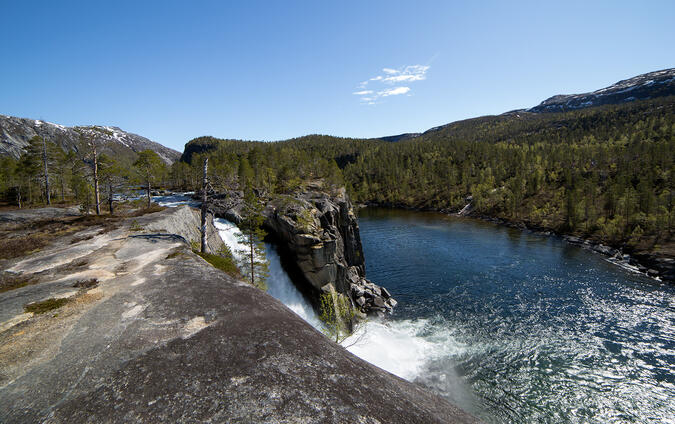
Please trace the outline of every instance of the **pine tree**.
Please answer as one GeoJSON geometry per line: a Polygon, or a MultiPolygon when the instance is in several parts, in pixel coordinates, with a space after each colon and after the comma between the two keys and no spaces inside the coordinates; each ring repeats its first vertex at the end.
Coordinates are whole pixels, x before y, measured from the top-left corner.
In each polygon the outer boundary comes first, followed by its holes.
{"type": "Polygon", "coordinates": [[[243,219],[239,226],[242,233],[240,237],[240,242],[246,245],[246,249],[243,249],[238,252],[241,259],[240,267],[245,278],[254,286],[264,290],[266,289],[266,280],[268,276],[268,264],[265,254],[265,249],[263,240],[266,234],[262,227],[264,220],[263,210],[264,206],[260,199],[256,195],[250,183],[244,188],[244,202],[242,212],[243,219]]]}
{"type": "Polygon", "coordinates": [[[153,182],[160,179],[166,171],[164,162],[162,161],[157,153],[148,149],[138,153],[138,159],[133,163],[145,184],[147,192],[147,207],[149,208],[151,204],[151,182],[153,182]]]}

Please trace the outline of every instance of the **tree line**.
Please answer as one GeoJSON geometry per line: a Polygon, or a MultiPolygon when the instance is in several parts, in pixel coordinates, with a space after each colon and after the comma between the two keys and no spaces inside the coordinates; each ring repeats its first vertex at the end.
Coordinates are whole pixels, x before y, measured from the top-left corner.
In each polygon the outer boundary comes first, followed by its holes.
{"type": "Polygon", "coordinates": [[[311,179],[323,179],[332,187],[345,185],[354,201],[387,206],[450,211],[458,211],[470,202],[476,214],[601,240],[616,245],[651,247],[671,241],[674,221],[673,180],[675,161],[675,98],[658,99],[558,113],[535,114],[522,111],[461,121],[428,132],[416,138],[392,143],[374,139],[363,140],[314,135],[273,143],[218,139],[211,137],[201,137],[188,143],[182,159],[171,167],[168,177],[172,186],[190,190],[198,183],[200,157],[211,157],[213,179],[217,189],[239,187],[245,173],[252,185],[267,195],[292,192],[311,179]]]}
{"type": "Polygon", "coordinates": [[[199,191],[202,183],[203,159],[209,158],[208,179],[212,191],[237,190],[263,198],[300,190],[307,181],[321,179],[328,189],[345,186],[355,202],[388,206],[449,211],[458,211],[470,202],[477,214],[602,240],[612,244],[654,246],[672,241],[674,219],[673,178],[675,163],[675,98],[656,99],[557,113],[529,113],[522,111],[461,121],[429,131],[418,137],[393,143],[375,139],[354,139],[314,135],[273,143],[200,137],[188,142],[181,160],[166,168],[152,152],[141,152],[136,163],[121,163],[103,155],[98,156],[98,170],[91,146],[83,146],[76,152],[65,152],[46,142],[51,189],[46,194],[42,159],[46,144],[35,138],[21,159],[3,158],[0,192],[6,202],[44,205],[50,195],[62,201],[72,199],[90,209],[95,202],[96,180],[100,186],[102,202],[110,201],[116,191],[130,186],[143,187],[149,193],[154,185],[184,191],[199,191]]]}
{"type": "Polygon", "coordinates": [[[21,208],[56,204],[78,204],[83,212],[100,214],[103,206],[107,206],[108,212],[113,214],[116,195],[144,187],[148,194],[148,207],[150,203],[150,192],[154,184],[164,185],[169,169],[154,151],[148,150],[139,152],[135,161],[115,158],[101,153],[101,146],[94,140],[82,140],[75,150],[64,150],[57,144],[35,135],[30,141],[25,152],[17,159],[7,156],[0,157],[0,198],[5,203],[21,208]]]}

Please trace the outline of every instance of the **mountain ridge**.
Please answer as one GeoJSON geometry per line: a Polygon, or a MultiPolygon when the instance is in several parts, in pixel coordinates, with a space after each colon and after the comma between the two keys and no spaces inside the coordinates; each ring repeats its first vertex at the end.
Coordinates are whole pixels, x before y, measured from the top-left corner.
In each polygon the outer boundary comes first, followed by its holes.
{"type": "Polygon", "coordinates": [[[519,118],[523,115],[563,112],[613,104],[618,104],[675,95],[675,67],[646,73],[619,81],[609,86],[591,92],[576,94],[559,94],[549,97],[536,106],[529,108],[511,110],[498,115],[484,115],[451,122],[430,128],[420,133],[405,133],[397,135],[379,137],[375,139],[391,142],[395,142],[413,139],[433,133],[455,124],[491,116],[514,116],[519,118]]]}
{"type": "Polygon", "coordinates": [[[526,110],[530,112],[541,113],[565,111],[609,104],[614,104],[638,100],[643,100],[671,95],[675,95],[675,67],[638,75],[618,82],[609,86],[590,92],[578,94],[561,94],[555,95],[543,101],[538,105],[526,110]]]}
{"type": "Polygon", "coordinates": [[[0,114],[0,155],[5,154],[17,158],[24,152],[31,138],[38,136],[55,143],[65,150],[77,151],[82,138],[86,141],[97,141],[101,146],[102,152],[118,157],[134,158],[136,153],[148,149],[155,151],[165,163],[171,164],[180,158],[180,152],[176,151],[140,135],[128,132],[114,126],[104,126],[96,125],[68,127],[47,121],[16,117],[0,114]]]}

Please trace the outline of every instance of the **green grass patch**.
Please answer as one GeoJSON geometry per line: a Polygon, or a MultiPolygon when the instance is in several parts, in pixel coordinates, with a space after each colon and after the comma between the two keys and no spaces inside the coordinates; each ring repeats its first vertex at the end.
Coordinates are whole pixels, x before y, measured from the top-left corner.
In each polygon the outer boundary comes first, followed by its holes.
{"type": "Polygon", "coordinates": [[[58,299],[54,298],[51,298],[43,301],[31,303],[24,306],[24,311],[28,313],[40,314],[48,312],[52,310],[57,309],[61,307],[71,300],[67,298],[62,298],[58,299]]]}
{"type": "Polygon", "coordinates": [[[183,252],[179,250],[175,250],[175,251],[169,254],[165,259],[169,260],[183,255],[183,252]]]}
{"type": "Polygon", "coordinates": [[[143,231],[145,229],[135,220],[134,219],[131,223],[130,227],[130,231],[135,232],[143,231]]]}
{"type": "Polygon", "coordinates": [[[239,272],[234,259],[230,256],[224,256],[206,253],[194,252],[196,253],[214,267],[232,276],[238,276],[239,272]]]}
{"type": "Polygon", "coordinates": [[[24,256],[39,250],[44,247],[54,238],[54,234],[49,234],[35,233],[37,234],[21,235],[0,240],[0,259],[9,259],[24,256]]]}
{"type": "Polygon", "coordinates": [[[38,279],[34,276],[14,275],[7,273],[3,273],[0,277],[0,293],[9,291],[37,283],[38,279]]]}

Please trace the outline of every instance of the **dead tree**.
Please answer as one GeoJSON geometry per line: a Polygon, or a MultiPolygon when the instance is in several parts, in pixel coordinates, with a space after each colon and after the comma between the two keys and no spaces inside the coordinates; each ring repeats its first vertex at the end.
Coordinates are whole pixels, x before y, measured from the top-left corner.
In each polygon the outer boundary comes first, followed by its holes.
{"type": "Polygon", "coordinates": [[[47,205],[51,205],[49,180],[48,165],[47,148],[46,143],[44,135],[42,138],[43,144],[43,152],[42,156],[44,168],[45,191],[46,197],[47,205]]]}
{"type": "Polygon", "coordinates": [[[201,209],[201,252],[206,254],[207,246],[207,217],[208,211],[207,206],[208,194],[207,196],[208,188],[208,157],[204,159],[203,168],[202,200],[201,209]]]}

